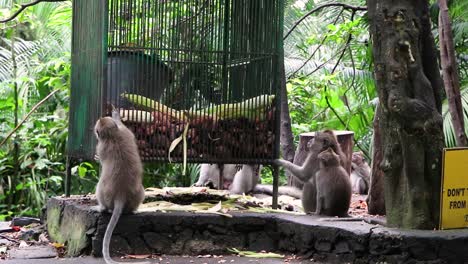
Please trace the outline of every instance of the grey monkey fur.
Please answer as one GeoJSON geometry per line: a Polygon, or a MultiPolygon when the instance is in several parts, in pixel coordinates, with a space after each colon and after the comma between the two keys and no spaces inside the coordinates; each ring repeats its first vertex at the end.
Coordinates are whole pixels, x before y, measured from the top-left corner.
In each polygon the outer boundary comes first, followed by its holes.
{"type": "Polygon", "coordinates": [[[135,212],[144,199],[145,195],[142,180],[143,166],[139,154],[134,134],[121,122],[120,116],[118,111],[114,110],[111,117],[104,117],[99,119],[96,123],[94,130],[98,141],[96,153],[99,158],[101,165],[101,171],[99,181],[96,188],[96,195],[100,211],[113,212],[104,236],[102,251],[104,259],[108,264],[113,263],[119,263],[112,260],[109,252],[110,240],[114,229],[122,213],[130,213],[135,212]]]}
{"type": "Polygon", "coordinates": [[[339,156],[341,167],[346,163],[346,157],[342,151],[334,133],[330,130],[326,130],[321,132],[316,132],[314,138],[308,142],[307,146],[308,150],[308,154],[303,164],[299,166],[288,161],[279,159],[274,162],[279,166],[281,166],[292,173],[291,174],[299,180],[304,183],[301,199],[304,211],[307,213],[312,213],[316,211],[316,201],[317,195],[316,178],[316,174],[319,169],[319,165],[318,154],[321,152],[330,148],[339,156]]]}
{"type": "MultiPolygon", "coordinates": [[[[231,164],[224,164],[222,169],[223,179],[225,184],[222,188],[227,187],[226,183],[230,183],[229,187],[227,188],[231,193],[236,194],[248,193],[252,191],[255,187],[259,181],[260,177],[261,165],[255,165],[245,164],[241,165],[231,164]]],[[[211,183],[213,188],[219,188],[219,183],[220,169],[218,164],[202,164],[201,166],[199,180],[193,185],[198,186],[207,186],[211,183]]]]}
{"type": "Polygon", "coordinates": [[[350,204],[352,192],[348,173],[346,171],[340,164],[340,157],[330,148],[317,155],[320,162],[320,168],[316,175],[317,201],[316,214],[320,215],[344,217],[348,215],[348,211],[350,204]]]}
{"type": "Polygon", "coordinates": [[[370,186],[370,176],[371,170],[368,164],[365,160],[362,152],[354,152],[352,155],[352,168],[350,177],[352,185],[352,189],[354,193],[363,194],[367,194],[370,186]]]}

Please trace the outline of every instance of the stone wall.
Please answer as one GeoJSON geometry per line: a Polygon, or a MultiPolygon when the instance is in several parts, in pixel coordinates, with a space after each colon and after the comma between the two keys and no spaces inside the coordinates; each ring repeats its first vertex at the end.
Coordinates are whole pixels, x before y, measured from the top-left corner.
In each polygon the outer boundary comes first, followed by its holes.
{"type": "MultiPolygon", "coordinates": [[[[284,214],[264,214],[236,212],[231,219],[225,216],[208,214],[197,214],[185,212],[155,212],[122,216],[113,234],[111,245],[112,255],[127,254],[143,254],[152,253],[197,255],[202,254],[226,254],[228,248],[234,248],[257,251],[263,250],[298,254],[316,260],[331,263],[337,262],[372,263],[382,262],[393,263],[410,263],[421,261],[432,263],[468,263],[468,230],[434,231],[406,231],[368,224],[362,221],[340,221],[336,219],[326,219],[315,216],[296,216],[284,214]]],[[[70,255],[89,254],[100,256],[103,236],[111,214],[101,214],[93,210],[90,205],[82,204],[73,199],[53,198],[47,204],[47,224],[51,239],[63,243],[67,243],[70,255]]]]}

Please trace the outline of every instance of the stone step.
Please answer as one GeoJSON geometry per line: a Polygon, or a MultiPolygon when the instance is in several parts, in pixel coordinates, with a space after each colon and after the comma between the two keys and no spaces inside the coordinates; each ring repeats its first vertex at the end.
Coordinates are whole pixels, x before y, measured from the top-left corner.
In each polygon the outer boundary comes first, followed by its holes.
{"type": "MultiPolygon", "coordinates": [[[[299,254],[317,261],[367,263],[372,262],[405,263],[409,261],[423,261],[455,263],[463,263],[468,261],[468,229],[437,231],[409,230],[400,230],[367,223],[363,221],[343,221],[339,219],[323,218],[311,215],[297,215],[265,213],[231,212],[233,217],[185,212],[146,212],[122,216],[113,234],[111,244],[111,254],[115,256],[126,254],[145,254],[152,253],[180,255],[219,254],[227,253],[229,248],[258,251],[263,250],[269,251],[299,254]]],[[[91,200],[85,201],[79,198],[64,198],[56,197],[49,200],[47,206],[47,226],[50,237],[53,241],[66,244],[69,255],[91,254],[100,257],[103,236],[111,214],[102,214],[94,210],[95,201],[91,200]]]]}

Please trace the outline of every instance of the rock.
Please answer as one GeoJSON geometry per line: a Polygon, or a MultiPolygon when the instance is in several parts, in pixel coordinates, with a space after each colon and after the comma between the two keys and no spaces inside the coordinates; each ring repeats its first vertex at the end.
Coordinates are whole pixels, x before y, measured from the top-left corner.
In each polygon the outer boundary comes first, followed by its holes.
{"type": "Polygon", "coordinates": [[[11,226],[26,226],[35,223],[39,224],[41,223],[40,219],[36,218],[26,217],[14,217],[12,221],[11,222],[11,226]]]}
{"type": "Polygon", "coordinates": [[[166,249],[171,248],[171,246],[173,242],[170,238],[164,235],[153,232],[148,232],[143,234],[144,241],[145,241],[147,245],[158,253],[162,253],[166,249]]]}
{"type": "Polygon", "coordinates": [[[39,226],[39,227],[28,229],[20,232],[19,238],[22,240],[28,241],[33,240],[37,241],[39,240],[39,236],[44,232],[44,228],[43,226],[39,226]]]}
{"type": "Polygon", "coordinates": [[[9,254],[11,258],[16,259],[30,259],[49,258],[53,258],[57,257],[57,253],[55,248],[51,246],[29,246],[31,247],[20,248],[16,248],[9,251],[9,254]]]}
{"type": "Polygon", "coordinates": [[[128,242],[130,247],[135,250],[134,251],[133,254],[142,255],[150,254],[152,253],[143,239],[138,236],[128,237],[128,242]]]}
{"type": "Polygon", "coordinates": [[[6,232],[10,232],[13,231],[13,230],[10,225],[11,222],[7,221],[9,222],[0,222],[0,233],[6,232]]]}
{"type": "Polygon", "coordinates": [[[273,251],[277,249],[275,244],[275,240],[270,237],[266,232],[253,232],[248,234],[248,241],[249,249],[255,251],[259,251],[263,250],[268,251],[273,251]]]}
{"type": "Polygon", "coordinates": [[[345,241],[339,241],[339,242],[335,244],[335,248],[334,253],[339,254],[349,253],[352,252],[347,242],[345,241]]]}
{"type": "Polygon", "coordinates": [[[13,242],[9,240],[5,239],[0,239],[0,246],[8,246],[13,244],[13,242]]]}
{"type": "Polygon", "coordinates": [[[330,251],[332,247],[332,243],[330,241],[323,239],[318,239],[315,243],[315,249],[320,252],[330,252],[330,251]]]}
{"type": "Polygon", "coordinates": [[[111,256],[119,256],[123,254],[132,254],[135,252],[133,252],[131,247],[126,239],[122,237],[117,235],[113,235],[111,238],[109,251],[111,256]]]}

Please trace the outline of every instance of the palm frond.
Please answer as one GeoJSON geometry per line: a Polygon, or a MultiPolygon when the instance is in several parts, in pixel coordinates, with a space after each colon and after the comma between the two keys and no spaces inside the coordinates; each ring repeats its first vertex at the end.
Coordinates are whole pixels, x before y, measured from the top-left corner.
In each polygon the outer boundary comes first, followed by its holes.
{"type": "MultiPolygon", "coordinates": [[[[456,146],[455,133],[451,117],[448,106],[448,101],[444,100],[442,107],[443,125],[444,134],[445,138],[445,143],[446,147],[452,147],[456,146]]],[[[464,87],[461,91],[461,97],[463,112],[463,117],[465,125],[465,132],[468,136],[468,125],[467,127],[468,121],[468,87],[464,87]]]]}

